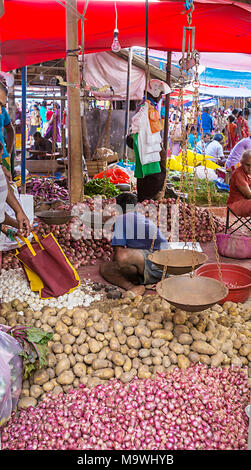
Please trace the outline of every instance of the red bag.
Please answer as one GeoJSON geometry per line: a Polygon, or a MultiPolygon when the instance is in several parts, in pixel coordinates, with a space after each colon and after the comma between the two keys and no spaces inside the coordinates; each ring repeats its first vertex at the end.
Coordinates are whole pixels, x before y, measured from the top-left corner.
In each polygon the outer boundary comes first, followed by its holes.
{"type": "Polygon", "coordinates": [[[52,233],[40,239],[33,233],[36,242],[31,244],[27,239],[20,237],[25,243],[25,245],[19,247],[16,253],[16,257],[21,261],[28,279],[32,291],[38,291],[42,299],[54,297],[58,297],[67,293],[71,292],[80,285],[80,280],[78,274],[69,261],[52,233]]]}

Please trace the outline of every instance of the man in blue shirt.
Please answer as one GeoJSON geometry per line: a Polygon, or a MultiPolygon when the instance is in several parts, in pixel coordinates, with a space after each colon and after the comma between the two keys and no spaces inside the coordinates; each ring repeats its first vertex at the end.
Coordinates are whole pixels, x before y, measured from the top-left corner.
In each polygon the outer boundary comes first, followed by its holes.
{"type": "Polygon", "coordinates": [[[13,147],[14,139],[14,129],[9,116],[5,108],[8,94],[8,89],[4,79],[0,75],[0,141],[2,142],[4,149],[3,148],[2,162],[3,166],[10,172],[11,168],[10,155],[13,147]],[[4,133],[4,129],[6,133],[6,146],[5,144],[4,133]]]}
{"type": "MultiPolygon", "coordinates": [[[[211,133],[213,129],[213,122],[212,118],[209,114],[209,112],[208,108],[203,108],[203,112],[201,115],[202,126],[203,134],[204,135],[207,133],[211,134],[211,133]]],[[[198,135],[202,134],[201,133],[200,122],[199,117],[198,115],[197,122],[197,127],[198,135]]]]}
{"type": "MultiPolygon", "coordinates": [[[[149,260],[148,257],[156,230],[155,224],[149,219],[135,210],[137,202],[137,197],[134,193],[125,192],[116,197],[116,202],[122,209],[123,215],[118,216],[113,227],[113,232],[112,245],[115,249],[114,261],[102,264],[100,268],[100,272],[104,279],[117,286],[133,292],[137,294],[143,294],[145,290],[144,284],[154,284],[162,279],[162,270],[149,260]]],[[[154,245],[154,250],[167,249],[169,244],[164,236],[158,228],[154,245]]]]}

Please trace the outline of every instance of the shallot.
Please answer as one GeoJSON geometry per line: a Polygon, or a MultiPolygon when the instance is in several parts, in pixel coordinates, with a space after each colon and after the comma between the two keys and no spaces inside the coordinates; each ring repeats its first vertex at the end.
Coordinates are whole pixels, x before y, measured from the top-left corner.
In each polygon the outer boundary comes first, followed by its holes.
{"type": "Polygon", "coordinates": [[[20,411],[19,416],[14,414],[3,429],[1,438],[3,449],[18,450],[133,450],[246,450],[248,437],[248,418],[244,410],[249,402],[249,393],[246,374],[238,368],[209,368],[205,365],[199,364],[184,370],[175,368],[172,373],[160,374],[156,380],[135,378],[132,382],[124,385],[118,380],[111,380],[108,384],[89,389],[82,385],[78,389],[70,390],[67,394],[60,393],[56,395],[49,393],[37,406],[20,411]]]}

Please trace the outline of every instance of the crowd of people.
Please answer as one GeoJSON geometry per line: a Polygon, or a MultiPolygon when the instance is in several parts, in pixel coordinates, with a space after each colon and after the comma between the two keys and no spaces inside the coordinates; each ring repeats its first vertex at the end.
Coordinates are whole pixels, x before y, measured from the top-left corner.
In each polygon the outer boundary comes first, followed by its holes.
{"type": "MultiPolygon", "coordinates": [[[[61,142],[60,123],[60,105],[56,102],[49,104],[44,100],[41,104],[37,103],[32,104],[28,109],[26,114],[27,134],[27,141],[29,144],[33,144],[34,136],[35,133],[39,132],[43,138],[50,140],[52,143],[53,137],[56,143],[61,142]]],[[[21,134],[21,121],[22,117],[21,104],[17,102],[16,106],[15,127],[16,135],[21,134]]]]}
{"type": "MultiPolygon", "coordinates": [[[[196,151],[196,153],[206,155],[207,159],[211,160],[222,167],[231,174],[230,191],[229,197],[227,203],[228,207],[236,214],[240,216],[246,217],[251,215],[251,110],[247,107],[239,109],[230,106],[226,111],[223,106],[218,109],[213,109],[210,113],[208,108],[203,109],[200,117],[195,121],[190,110],[186,111],[184,117],[187,135],[188,148],[196,151]],[[195,122],[194,126],[191,122],[195,122]]],[[[174,141],[172,144],[172,154],[177,155],[180,153],[182,144],[181,137],[176,139],[175,136],[179,136],[181,125],[181,114],[179,110],[172,110],[170,117],[170,135],[174,141]]]]}

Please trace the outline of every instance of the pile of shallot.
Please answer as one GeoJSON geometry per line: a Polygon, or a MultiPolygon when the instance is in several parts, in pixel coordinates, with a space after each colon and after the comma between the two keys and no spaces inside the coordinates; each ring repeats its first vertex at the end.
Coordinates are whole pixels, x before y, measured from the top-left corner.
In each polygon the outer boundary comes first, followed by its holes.
{"type": "MultiPolygon", "coordinates": [[[[103,231],[99,226],[95,230],[83,223],[76,215],[85,209],[82,208],[89,208],[90,212],[98,216],[98,220],[102,220],[102,213],[106,216],[114,214],[114,209],[115,199],[103,199],[97,206],[92,198],[86,198],[83,204],[79,203],[72,207],[64,205],[64,209],[72,209],[73,213],[75,217],[71,223],[60,225],[47,225],[43,223],[39,223],[35,230],[38,235],[42,236],[52,232],[60,244],[62,248],[72,264],[77,269],[81,266],[91,265],[96,264],[97,260],[110,261],[113,254],[113,250],[111,244],[111,238],[112,234],[111,227],[106,226],[103,231]]],[[[171,198],[158,201],[144,201],[139,209],[139,211],[156,222],[158,207],[161,207],[159,213],[159,226],[163,233],[167,236],[171,229],[171,217],[172,205],[176,200],[171,198]]],[[[209,209],[196,208],[195,218],[196,228],[196,242],[206,242],[212,240],[212,234],[210,228],[210,224],[209,209]]],[[[188,240],[192,239],[191,207],[185,204],[186,218],[187,224],[184,220],[183,205],[179,206],[179,237],[180,241],[188,240]]],[[[15,250],[6,253],[3,257],[3,268],[7,269],[18,267],[18,261],[14,258],[15,250]]],[[[216,232],[222,232],[224,227],[221,221],[217,217],[213,216],[216,232]]]]}
{"type": "Polygon", "coordinates": [[[1,438],[3,449],[17,450],[133,450],[246,450],[248,437],[248,418],[244,410],[250,399],[246,374],[238,368],[209,368],[205,365],[199,364],[184,370],[176,368],[172,373],[160,374],[156,380],[141,380],[136,378],[132,381],[124,385],[118,380],[113,380],[105,385],[99,385],[91,389],[82,386],[65,394],[53,395],[49,393],[35,408],[31,407],[26,410],[21,410],[19,416],[14,415],[3,429],[1,438]]]}

